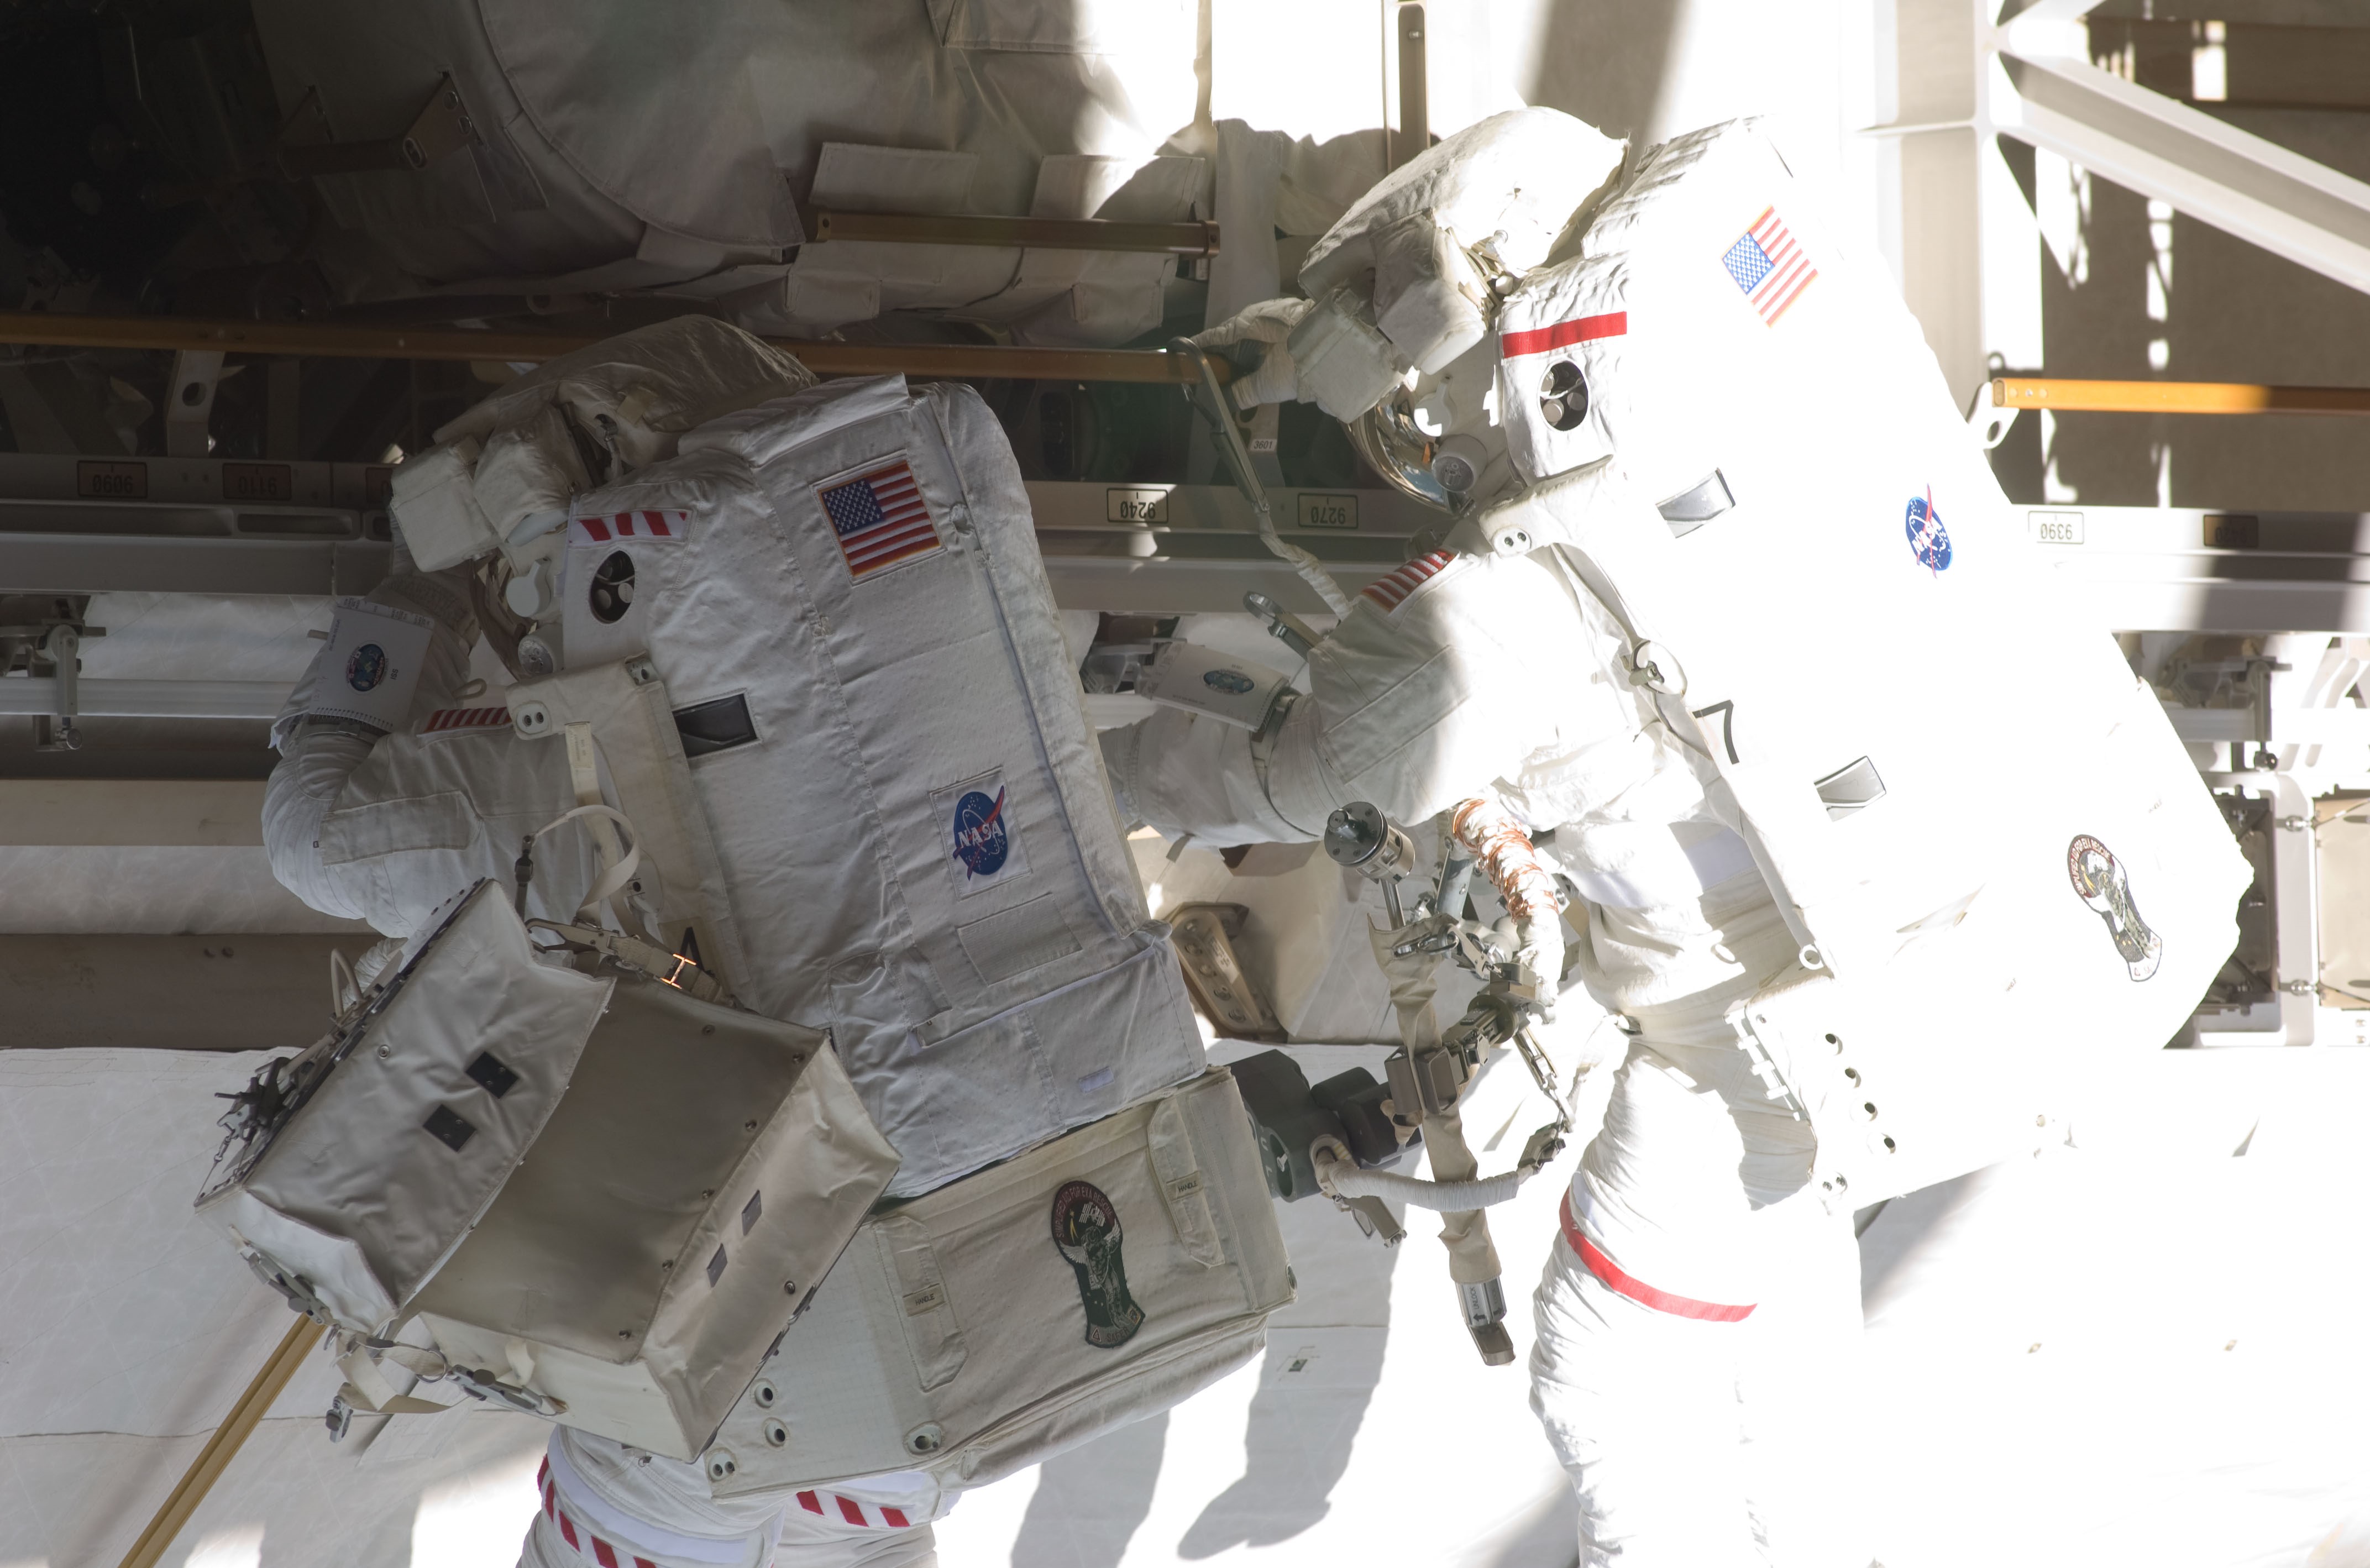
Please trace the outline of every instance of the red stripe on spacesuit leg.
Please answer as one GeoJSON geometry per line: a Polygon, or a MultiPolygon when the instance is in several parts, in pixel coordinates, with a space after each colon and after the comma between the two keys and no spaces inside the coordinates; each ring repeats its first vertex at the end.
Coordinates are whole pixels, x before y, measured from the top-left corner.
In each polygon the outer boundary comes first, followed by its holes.
{"type": "Polygon", "coordinates": [[[834,1496],[843,1516],[848,1523],[858,1526],[868,1526],[869,1522],[860,1505],[844,1496],[834,1496]]]}
{"type": "Polygon", "coordinates": [[[1757,1304],[1737,1306],[1710,1303],[1662,1291],[1626,1274],[1583,1235],[1571,1211],[1570,1197],[1568,1190],[1559,1205],[1562,1233],[1592,1274],[1612,1290],[1651,1309],[1679,1317],[1708,1321],[1737,1322],[1751,1315],[1757,1304]]]}
{"type": "Polygon", "coordinates": [[[805,1510],[820,1516],[823,1511],[817,1494],[811,1491],[797,1493],[797,1500],[805,1510]]]}
{"type": "Polygon", "coordinates": [[[596,1536],[592,1539],[595,1559],[602,1568],[619,1568],[616,1551],[607,1541],[596,1536]]]}
{"type": "Polygon", "coordinates": [[[887,1525],[897,1529],[910,1528],[908,1518],[901,1509],[883,1506],[880,1511],[887,1525]]]}

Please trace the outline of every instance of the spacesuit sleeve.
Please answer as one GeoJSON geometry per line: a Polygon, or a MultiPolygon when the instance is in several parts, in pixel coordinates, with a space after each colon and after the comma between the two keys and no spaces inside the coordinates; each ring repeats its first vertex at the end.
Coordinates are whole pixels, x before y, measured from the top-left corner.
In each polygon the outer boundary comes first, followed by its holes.
{"type": "MultiPolygon", "coordinates": [[[[389,926],[390,914],[363,886],[324,867],[321,853],[322,824],[353,773],[368,760],[380,738],[369,726],[351,721],[325,722],[312,716],[325,676],[318,658],[294,689],[274,727],[273,738],[282,754],[267,785],[263,816],[263,837],[276,879],[309,906],[329,916],[370,920],[390,935],[408,934],[389,926]]],[[[427,618],[433,623],[409,705],[414,716],[448,703],[466,678],[469,648],[478,635],[464,572],[443,572],[392,576],[368,595],[368,601],[427,618]]]]}
{"type": "Polygon", "coordinates": [[[1332,810],[1353,800],[1369,801],[1400,822],[1421,821],[1514,773],[1527,756],[1570,741],[1578,716],[1570,698],[1589,684],[1590,642],[1579,605],[1560,577],[1539,560],[1433,555],[1410,563],[1363,593],[1351,614],[1311,652],[1308,692],[1297,698],[1271,740],[1171,708],[1102,739],[1106,760],[1123,813],[1173,836],[1185,833],[1223,844],[1314,839],[1332,810]]]}

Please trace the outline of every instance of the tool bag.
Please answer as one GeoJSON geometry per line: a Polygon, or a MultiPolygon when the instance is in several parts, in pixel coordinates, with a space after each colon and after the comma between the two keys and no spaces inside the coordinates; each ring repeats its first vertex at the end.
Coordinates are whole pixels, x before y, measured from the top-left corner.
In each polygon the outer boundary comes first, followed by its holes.
{"type": "Polygon", "coordinates": [[[232,1130],[197,1211],[294,1304],[354,1338],[385,1348],[401,1321],[417,1319],[465,1390],[679,1459],[703,1448],[773,1343],[840,1254],[896,1168],[895,1153],[871,1124],[824,1035],[698,998],[610,955],[586,953],[583,972],[538,958],[503,889],[487,881],[457,898],[415,937],[393,977],[352,1007],[334,1032],[299,1056],[268,1065],[224,1119],[232,1130]]]}
{"type": "Polygon", "coordinates": [[[927,1195],[875,1214],[731,1413],[706,1459],[712,1490],[724,1495],[925,1468],[957,1485],[981,1485],[1110,1426],[1167,1408],[1239,1365],[1262,1346],[1266,1317],[1293,1297],[1286,1257],[1243,1103],[1230,1073],[1217,1067],[1176,1089],[927,1195]]]}
{"type": "Polygon", "coordinates": [[[1837,243],[1766,139],[1745,121],[1691,133],[1656,150],[1586,231],[1579,257],[1533,275],[1507,300],[1500,325],[1500,394],[1514,454],[1535,488],[1476,520],[1484,548],[1513,553],[1541,548],[1623,625],[1644,716],[1689,746],[1715,810],[1745,838],[1802,951],[1743,1016],[1774,1089],[1819,1130],[1819,1180],[1833,1203],[1852,1207],[1962,1172],[2046,1135],[2068,1092],[2130,1050],[2158,1048],[2181,1027],[2235,941],[2234,907],[2250,875],[2182,744],[2102,625],[2057,582],[1991,472],[1889,276],[1837,243]]]}

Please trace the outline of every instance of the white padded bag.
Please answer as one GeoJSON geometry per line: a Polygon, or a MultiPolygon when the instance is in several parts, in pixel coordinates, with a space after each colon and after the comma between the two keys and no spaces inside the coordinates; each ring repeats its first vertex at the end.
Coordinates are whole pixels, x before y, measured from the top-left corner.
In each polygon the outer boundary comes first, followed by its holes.
{"type": "Polygon", "coordinates": [[[1242,1363],[1263,1345],[1266,1317],[1293,1297],[1286,1258],[1248,1119],[1230,1073],[1216,1067],[1173,1090],[872,1218],[729,1418],[708,1458],[712,1487],[721,1494],[822,1483],[897,1470],[933,1469],[951,1484],[981,1485],[1117,1424],[1165,1409],[1242,1363]]]}
{"type": "Polygon", "coordinates": [[[1536,487],[1479,520],[1482,536],[1501,551],[1546,546],[1630,633],[1635,677],[1671,732],[1690,745],[1716,808],[1745,836],[1806,952],[1803,969],[1768,980],[1749,1018],[1820,1132],[1820,1175],[1832,1201],[1858,1205],[1957,1173],[2047,1135],[2061,1098],[2128,1050],[2158,1048],[2180,1029],[2235,941],[2234,905],[2249,874],[2185,750],[2102,625],[2053,581],[1960,415],[1888,273],[1838,244],[1766,139],[1741,122],[1691,133],[1656,150],[1585,233],[1580,256],[1527,279],[1501,314],[1500,393],[1516,457],[1536,487]]]}
{"type": "Polygon", "coordinates": [[[288,1102],[243,1144],[234,1142],[197,1207],[282,1293],[351,1334],[387,1339],[398,1320],[418,1318],[466,1381],[509,1404],[681,1459],[703,1447],[776,1338],[840,1253],[894,1170],[895,1154],[871,1125],[824,1036],[693,997],[615,966],[588,974],[537,960],[501,886],[481,882],[425,929],[393,980],[280,1076],[288,1102]]]}

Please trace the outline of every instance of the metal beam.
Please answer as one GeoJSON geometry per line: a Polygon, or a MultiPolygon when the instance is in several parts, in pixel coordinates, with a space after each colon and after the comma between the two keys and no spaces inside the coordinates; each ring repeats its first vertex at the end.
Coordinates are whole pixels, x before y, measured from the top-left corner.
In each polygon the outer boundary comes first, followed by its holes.
{"type": "MultiPolygon", "coordinates": [[[[276,718],[292,689],[292,683],[181,680],[80,679],[76,684],[75,717],[267,720],[276,718]]],[[[49,677],[0,677],[0,716],[53,716],[62,712],[56,681],[49,677]]]]}
{"type": "Polygon", "coordinates": [[[94,935],[0,935],[0,1008],[8,1048],[129,1048],[223,1052],[302,1049],[329,1026],[329,954],[335,951],[355,959],[377,940],[371,932],[351,934],[94,935]]]}
{"type": "MultiPolygon", "coordinates": [[[[377,326],[158,317],[121,317],[16,311],[0,313],[0,343],[169,351],[208,351],[256,354],[460,362],[540,363],[589,346],[612,335],[392,328],[377,326]]],[[[767,339],[821,375],[905,375],[915,377],[990,378],[1166,384],[1198,380],[1194,367],[1157,351],[1014,347],[988,344],[856,343],[767,339]]]]}
{"type": "Polygon", "coordinates": [[[261,780],[99,779],[0,778],[0,847],[260,847],[264,784],[261,780]]]}
{"type": "Polygon", "coordinates": [[[834,211],[817,211],[813,243],[841,241],[1046,248],[1099,252],[1157,253],[1197,258],[1217,255],[1220,248],[1219,226],[1215,222],[1131,223],[1089,218],[1074,220],[976,215],[937,215],[834,211]]]}
{"type": "Polygon", "coordinates": [[[1996,130],[2054,153],[2096,174],[2353,288],[2370,291],[2370,186],[2182,104],[2116,77],[2065,50],[2060,29],[2033,29],[2020,20],[2001,30],[1998,45],[2017,98],[1991,105],[1996,130]]]}
{"type": "Polygon", "coordinates": [[[1995,378],[1991,383],[1991,403],[1995,408],[2157,413],[2370,415],[2370,387],[2283,386],[2219,383],[2081,380],[2058,378],[1995,378]]]}
{"type": "Polygon", "coordinates": [[[326,1332],[324,1325],[307,1317],[297,1318],[122,1560],[120,1568],[155,1568],[273,1403],[326,1332]]]}

